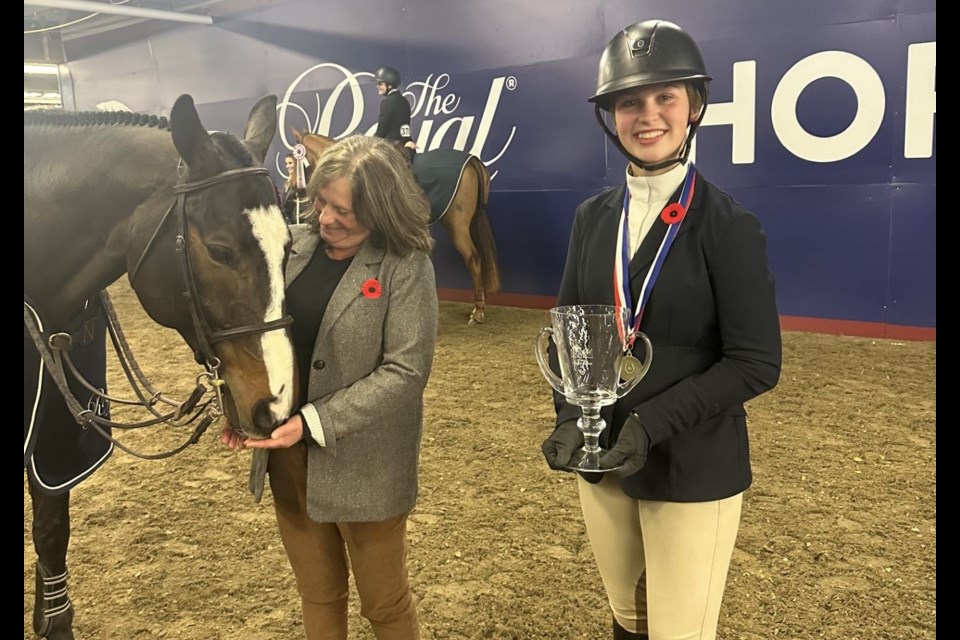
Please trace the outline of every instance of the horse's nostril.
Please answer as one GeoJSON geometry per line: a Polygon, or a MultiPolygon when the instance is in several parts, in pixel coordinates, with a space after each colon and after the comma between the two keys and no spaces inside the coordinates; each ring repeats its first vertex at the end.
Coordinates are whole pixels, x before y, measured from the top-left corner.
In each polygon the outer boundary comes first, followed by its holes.
{"type": "Polygon", "coordinates": [[[252,417],[255,429],[262,435],[268,436],[277,425],[271,406],[276,399],[275,397],[263,398],[255,404],[252,414],[252,417]]]}

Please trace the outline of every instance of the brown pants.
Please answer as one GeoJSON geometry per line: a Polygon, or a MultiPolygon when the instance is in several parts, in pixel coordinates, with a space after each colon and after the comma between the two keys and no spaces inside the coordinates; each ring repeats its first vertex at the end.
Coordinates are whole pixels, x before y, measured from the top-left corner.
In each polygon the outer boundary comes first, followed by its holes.
{"type": "Polygon", "coordinates": [[[623,492],[616,478],[608,474],[599,484],[591,484],[579,478],[581,505],[588,535],[614,617],[623,628],[633,632],[648,633],[650,640],[715,640],[723,593],[740,521],[742,494],[716,501],[693,503],[679,503],[636,500],[623,492]]]}
{"type": "Polygon", "coordinates": [[[280,534],[295,576],[302,603],[306,640],[346,640],[349,573],[351,566],[361,605],[360,614],[369,621],[378,640],[418,640],[420,636],[415,601],[409,586],[405,538],[407,513],[382,522],[356,522],[318,523],[309,518],[306,511],[307,456],[305,444],[301,442],[291,448],[271,451],[269,466],[269,476],[280,534]]]}

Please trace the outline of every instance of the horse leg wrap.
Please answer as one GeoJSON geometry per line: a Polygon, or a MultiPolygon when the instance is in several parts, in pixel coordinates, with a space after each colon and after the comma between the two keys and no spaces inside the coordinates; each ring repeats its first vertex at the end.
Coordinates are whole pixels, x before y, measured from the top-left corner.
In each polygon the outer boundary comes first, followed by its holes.
{"type": "Polygon", "coordinates": [[[473,308],[468,319],[468,324],[482,324],[485,319],[485,296],[475,297],[473,308]]]}
{"type": "Polygon", "coordinates": [[[35,603],[33,621],[34,630],[38,636],[43,637],[73,639],[72,629],[73,610],[67,589],[68,572],[66,570],[58,575],[54,575],[38,560],[36,564],[35,603]],[[56,629],[60,635],[51,635],[56,629]]]}

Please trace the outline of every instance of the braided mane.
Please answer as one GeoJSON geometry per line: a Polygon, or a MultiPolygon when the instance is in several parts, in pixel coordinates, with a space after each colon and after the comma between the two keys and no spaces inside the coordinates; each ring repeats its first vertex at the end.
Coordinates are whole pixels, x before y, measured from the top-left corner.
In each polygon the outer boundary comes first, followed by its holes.
{"type": "MultiPolygon", "coordinates": [[[[91,111],[73,112],[56,109],[24,109],[24,127],[52,126],[57,127],[98,127],[121,126],[149,127],[161,130],[170,130],[169,121],[165,116],[148,115],[122,111],[91,111]]],[[[245,146],[230,132],[211,132],[211,138],[220,150],[234,157],[246,166],[251,166],[255,163],[245,146]]]]}
{"type": "Polygon", "coordinates": [[[24,110],[24,126],[94,127],[107,126],[129,126],[150,127],[169,130],[169,120],[164,116],[159,116],[120,111],[92,111],[74,112],[51,109],[38,109],[36,110],[24,110]]]}

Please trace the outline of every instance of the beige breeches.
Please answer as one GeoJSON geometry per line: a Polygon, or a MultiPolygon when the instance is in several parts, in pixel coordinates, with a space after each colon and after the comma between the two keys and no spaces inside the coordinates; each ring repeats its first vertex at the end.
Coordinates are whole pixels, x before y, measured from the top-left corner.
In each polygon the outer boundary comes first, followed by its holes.
{"type": "Polygon", "coordinates": [[[580,499],[587,531],[612,611],[618,623],[628,631],[648,633],[650,640],[714,640],[724,588],[738,530],[742,503],[742,494],[716,501],[691,503],[662,502],[637,500],[624,494],[615,477],[608,475],[596,485],[579,478],[580,499]]]}

